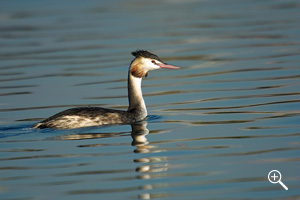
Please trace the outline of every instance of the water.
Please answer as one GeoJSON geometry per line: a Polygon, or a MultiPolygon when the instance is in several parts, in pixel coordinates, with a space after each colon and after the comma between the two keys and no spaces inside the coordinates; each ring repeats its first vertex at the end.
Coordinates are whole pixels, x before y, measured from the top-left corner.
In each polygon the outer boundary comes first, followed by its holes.
{"type": "Polygon", "coordinates": [[[237,0],[219,1],[107,1],[68,1],[13,0],[0,2],[0,174],[0,199],[200,199],[300,199],[300,178],[299,174],[300,150],[300,121],[299,12],[300,5],[298,1],[288,0],[241,1],[237,0]],[[150,116],[147,122],[141,124],[90,128],[73,130],[33,130],[28,128],[34,123],[70,107],[91,105],[122,109],[127,109],[127,95],[126,82],[128,66],[132,58],[130,52],[138,49],[146,49],[157,54],[168,63],[180,66],[181,70],[167,70],[153,71],[143,82],[143,91],[150,116]],[[282,173],[282,180],[290,189],[286,191],[278,184],[268,183],[267,174],[275,168],[282,173]]]}

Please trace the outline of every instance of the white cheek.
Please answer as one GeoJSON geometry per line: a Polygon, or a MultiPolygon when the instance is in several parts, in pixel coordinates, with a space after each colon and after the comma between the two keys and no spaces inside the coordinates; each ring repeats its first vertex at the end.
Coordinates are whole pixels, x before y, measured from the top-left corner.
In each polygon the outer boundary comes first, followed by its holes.
{"type": "Polygon", "coordinates": [[[152,63],[153,62],[148,62],[146,66],[146,68],[148,71],[155,70],[161,68],[157,65],[152,63]]]}
{"type": "Polygon", "coordinates": [[[157,65],[153,65],[151,70],[155,70],[161,68],[157,65]]]}

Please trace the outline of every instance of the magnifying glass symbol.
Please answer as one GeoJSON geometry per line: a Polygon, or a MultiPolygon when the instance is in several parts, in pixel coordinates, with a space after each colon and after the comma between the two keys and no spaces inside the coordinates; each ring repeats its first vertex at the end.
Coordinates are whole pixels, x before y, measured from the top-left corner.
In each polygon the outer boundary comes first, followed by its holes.
{"type": "Polygon", "coordinates": [[[281,173],[277,170],[273,170],[269,172],[268,177],[269,182],[272,182],[270,183],[275,184],[280,183],[281,186],[286,190],[288,190],[288,187],[282,182],[281,181],[281,177],[282,179],[281,173]]]}

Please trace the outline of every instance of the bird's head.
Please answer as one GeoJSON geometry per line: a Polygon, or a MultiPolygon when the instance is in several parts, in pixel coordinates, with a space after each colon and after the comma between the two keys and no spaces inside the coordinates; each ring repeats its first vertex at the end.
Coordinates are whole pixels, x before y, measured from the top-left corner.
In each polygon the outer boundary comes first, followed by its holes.
{"type": "Polygon", "coordinates": [[[168,64],[163,62],[158,56],[149,52],[145,50],[138,50],[131,53],[135,58],[132,62],[130,68],[130,73],[134,76],[138,78],[146,77],[148,74],[148,72],[154,70],[162,68],[175,69],[179,69],[179,67],[171,65],[168,64]]]}

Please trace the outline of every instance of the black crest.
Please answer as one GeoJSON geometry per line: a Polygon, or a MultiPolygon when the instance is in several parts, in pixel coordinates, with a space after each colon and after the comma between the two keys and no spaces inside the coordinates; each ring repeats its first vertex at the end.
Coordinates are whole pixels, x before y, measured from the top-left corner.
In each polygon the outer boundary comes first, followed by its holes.
{"type": "Polygon", "coordinates": [[[138,50],[130,53],[137,58],[141,57],[146,58],[154,59],[159,61],[162,62],[163,62],[158,56],[149,52],[145,50],[138,50]]]}

